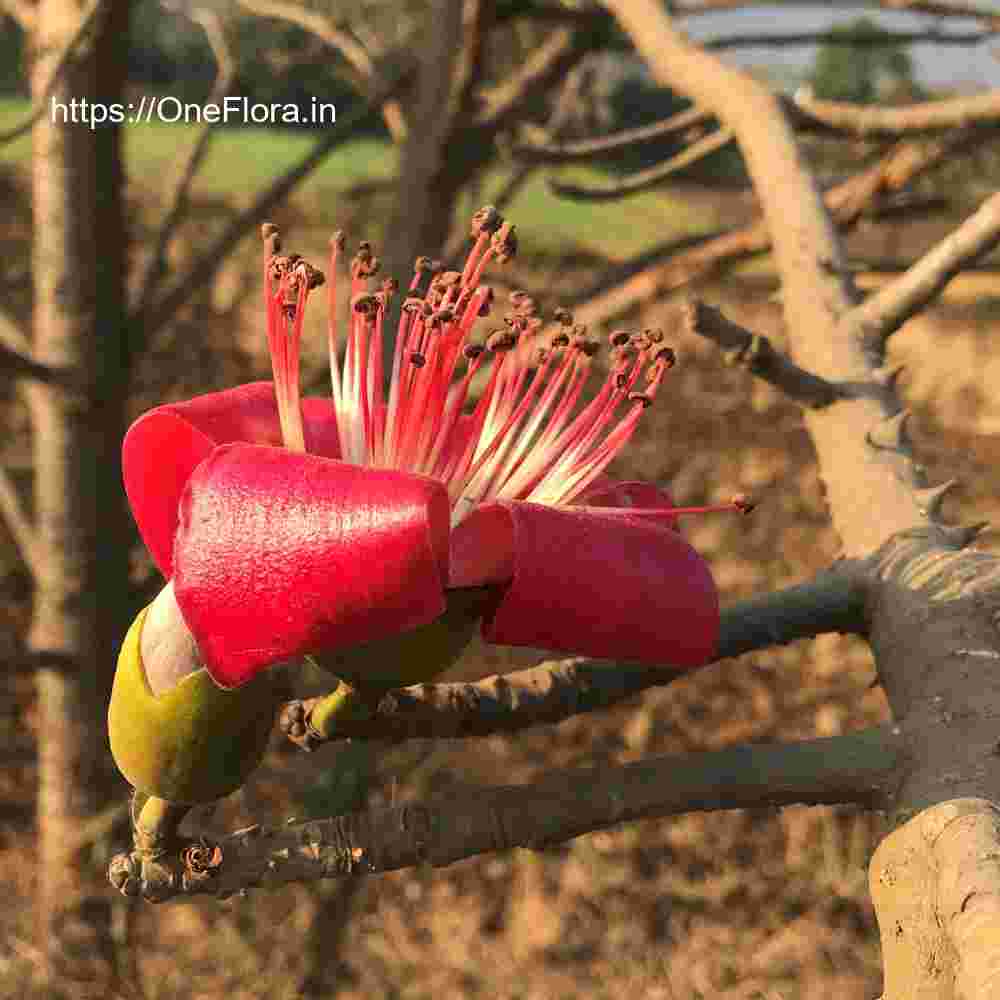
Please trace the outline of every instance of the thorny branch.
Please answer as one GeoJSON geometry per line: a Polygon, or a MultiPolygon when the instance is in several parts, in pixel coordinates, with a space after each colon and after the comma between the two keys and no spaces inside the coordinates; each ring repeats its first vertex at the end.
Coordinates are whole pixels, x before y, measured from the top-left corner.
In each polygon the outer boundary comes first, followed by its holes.
{"type": "Polygon", "coordinates": [[[860,733],[793,744],[742,746],[701,754],[654,758],[618,767],[555,771],[532,785],[465,788],[431,803],[411,803],[267,829],[256,826],[234,833],[218,844],[190,845],[178,856],[152,857],[139,851],[118,855],[111,864],[110,879],[123,893],[161,901],[183,894],[210,894],[222,899],[251,887],[272,888],[292,882],[355,874],[372,874],[417,865],[445,866],[474,855],[520,847],[539,848],[620,823],[695,811],[810,803],[871,802],[893,784],[905,743],[899,729],[884,727],[860,733]]]}
{"type": "MultiPolygon", "coordinates": [[[[553,724],[579,714],[605,709],[648,688],[669,684],[680,676],[668,666],[654,668],[585,658],[571,658],[469,683],[428,683],[391,691],[382,698],[372,718],[356,722],[338,722],[336,738],[362,738],[398,742],[414,738],[467,738],[516,731],[542,724],[553,724]]],[[[846,566],[820,574],[806,582],[723,608],[716,660],[739,656],[748,652],[830,632],[858,632],[864,630],[863,590],[846,566]]],[[[287,705],[279,725],[291,736],[293,720],[308,726],[308,713],[317,698],[287,705]]],[[[293,737],[294,741],[311,749],[323,742],[313,730],[304,741],[293,737]]]]}
{"type": "Polygon", "coordinates": [[[790,398],[806,406],[822,408],[847,395],[842,388],[801,368],[774,347],[766,337],[752,333],[724,316],[720,311],[699,300],[691,300],[685,306],[683,313],[684,326],[688,331],[715,342],[737,362],[746,365],[751,372],[780,389],[790,398]]]}

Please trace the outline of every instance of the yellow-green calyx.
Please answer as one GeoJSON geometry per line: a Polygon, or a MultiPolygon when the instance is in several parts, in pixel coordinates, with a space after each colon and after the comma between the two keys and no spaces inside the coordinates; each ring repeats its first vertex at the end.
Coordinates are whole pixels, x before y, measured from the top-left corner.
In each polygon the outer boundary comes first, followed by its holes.
{"type": "Polygon", "coordinates": [[[108,716],[111,749],[119,770],[138,791],[175,803],[190,804],[212,801],[234,792],[261,762],[280,703],[287,694],[281,671],[266,671],[238,690],[225,690],[216,685],[203,667],[193,670],[167,690],[154,695],[147,678],[141,651],[142,632],[149,608],[139,614],[125,638],[116,670],[108,716]]]}

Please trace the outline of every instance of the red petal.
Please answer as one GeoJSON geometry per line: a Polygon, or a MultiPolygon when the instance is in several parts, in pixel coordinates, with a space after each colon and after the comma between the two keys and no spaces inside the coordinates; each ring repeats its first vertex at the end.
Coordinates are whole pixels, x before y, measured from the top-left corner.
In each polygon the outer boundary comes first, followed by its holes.
{"type": "MultiPolygon", "coordinates": [[[[276,445],[282,444],[273,383],[258,382],[158,407],[144,414],[130,427],[123,444],[123,469],[126,492],[142,536],[159,568],[168,579],[172,574],[172,555],[179,499],[191,472],[217,445],[237,441],[276,445]]],[[[332,458],[340,457],[333,404],[324,399],[305,399],[302,404],[307,449],[332,458]]]]}
{"type": "Polygon", "coordinates": [[[450,587],[509,581],[492,616],[484,620],[483,635],[488,641],[510,645],[525,645],[593,656],[693,668],[707,662],[715,652],[720,622],[716,587],[705,561],[674,531],[647,518],[579,511],[524,502],[504,502],[480,506],[452,532],[450,587]]]}
{"type": "Polygon", "coordinates": [[[333,651],[411,629],[437,618],[445,609],[443,585],[447,570],[449,506],[446,490],[434,480],[392,470],[372,469],[272,447],[236,444],[218,447],[191,475],[180,504],[180,522],[174,554],[174,582],[177,601],[214,679],[223,687],[239,687],[268,666],[313,652],[333,651]]]}

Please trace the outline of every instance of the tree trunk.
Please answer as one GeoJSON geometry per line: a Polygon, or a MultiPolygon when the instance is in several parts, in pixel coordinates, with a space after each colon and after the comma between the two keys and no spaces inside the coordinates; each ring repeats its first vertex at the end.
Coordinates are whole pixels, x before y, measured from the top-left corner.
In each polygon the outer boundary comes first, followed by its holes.
{"type": "MultiPolygon", "coordinates": [[[[37,661],[38,734],[39,740],[37,929],[48,978],[98,990],[111,972],[110,895],[82,856],[74,835],[121,790],[111,784],[104,716],[128,588],[128,518],[123,506],[119,461],[129,369],[125,328],[125,244],[119,128],[54,121],[51,103],[33,128],[32,194],[34,229],[32,268],[34,286],[33,347],[39,362],[68,368],[79,378],[79,390],[33,383],[27,388],[33,438],[33,503],[39,560],[28,644],[37,661]]],[[[55,102],[85,99],[102,104],[122,100],[129,2],[120,0],[107,5],[52,93],[55,102]]],[[[31,87],[35,101],[41,100],[52,71],[80,23],[83,5],[71,0],[40,0],[32,43],[31,87]]]]}

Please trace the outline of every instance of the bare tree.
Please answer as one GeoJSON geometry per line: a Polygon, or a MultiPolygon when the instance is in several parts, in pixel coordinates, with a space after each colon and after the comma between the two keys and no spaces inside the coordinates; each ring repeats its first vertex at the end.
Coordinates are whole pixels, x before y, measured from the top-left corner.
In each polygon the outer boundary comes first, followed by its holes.
{"type": "MultiPolygon", "coordinates": [[[[964,126],[920,148],[901,140],[878,163],[822,194],[797,148],[790,109],[761,83],[687,40],[658,0],[606,0],[606,5],[659,80],[691,100],[698,114],[716,119],[740,148],[761,205],[760,223],[686,251],[688,274],[770,247],[780,276],[790,355],[696,301],[684,313],[690,329],[732,353],[803,406],[803,419],[815,447],[834,526],[843,546],[839,559],[810,581],[726,608],[717,656],[728,657],[828,631],[849,632],[868,640],[895,718],[890,724],[835,738],[782,745],[758,745],[581,772],[553,772],[535,785],[468,790],[453,799],[373,810],[269,830],[254,826],[214,843],[187,844],[166,854],[143,844],[112,862],[112,880],[125,892],[160,899],[183,893],[226,894],[293,881],[374,872],[420,864],[443,865],[477,853],[556,842],[631,819],[698,810],[798,803],[854,803],[887,812],[894,827],[871,861],[871,887],[883,937],[886,1000],[915,996],[945,1000],[985,1000],[1000,992],[1000,770],[995,719],[1000,710],[994,664],[1000,657],[1000,560],[971,546],[984,525],[948,525],[941,519],[941,500],[954,483],[931,485],[914,457],[886,348],[891,334],[937,296],[955,274],[1000,244],[1000,196],[992,196],[954,232],[880,292],[863,299],[854,286],[839,235],[878,191],[897,190],[919,173],[994,134],[993,102],[973,101],[964,109],[916,109],[877,122],[880,133],[964,126]]],[[[472,736],[546,723],[608,705],[664,680],[657,671],[617,670],[599,662],[572,659],[473,684],[423,685],[386,694],[374,718],[343,729],[337,735],[387,739],[472,736]]],[[[893,2],[884,5],[935,14],[963,12],[996,31],[996,18],[968,5],[893,2]]],[[[803,104],[826,127],[853,128],[848,114],[803,104]]],[[[298,737],[311,705],[291,703],[283,725],[298,737]]],[[[676,5],[688,13],[736,4],[676,5]]],[[[579,17],[580,9],[559,9],[552,16],[579,17]]]]}

